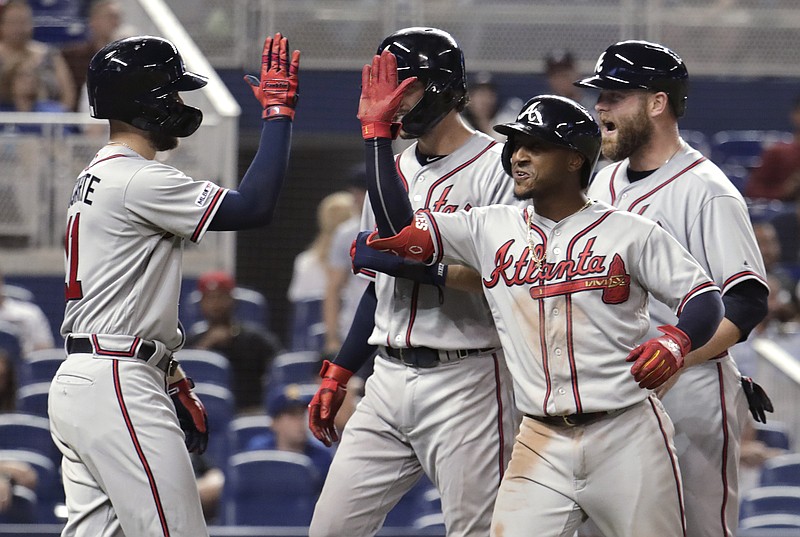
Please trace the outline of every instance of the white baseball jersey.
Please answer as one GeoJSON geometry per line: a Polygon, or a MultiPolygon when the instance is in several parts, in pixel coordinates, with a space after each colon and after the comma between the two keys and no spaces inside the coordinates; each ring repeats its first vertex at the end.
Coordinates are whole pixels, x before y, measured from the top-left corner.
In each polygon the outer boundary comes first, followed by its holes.
{"type": "MultiPolygon", "coordinates": [[[[680,242],[696,259],[725,294],[732,286],[751,278],[764,283],[764,268],[743,198],[719,168],[683,141],[682,148],[667,163],[647,177],[631,183],[627,175],[629,160],[609,165],[597,174],[588,189],[589,195],[623,209],[637,213],[656,222],[680,242]]],[[[663,397],[663,402],[676,427],[675,441],[684,480],[688,537],[734,536],[738,520],[738,482],[739,438],[743,420],[750,419],[737,368],[729,355],[683,371],[674,387],[663,397]]],[[[674,316],[665,305],[653,300],[651,304],[652,334],[656,325],[674,322],[674,316]]]]}
{"type": "Polygon", "coordinates": [[[173,167],[142,157],[130,150],[117,146],[104,146],[78,178],[70,202],[67,219],[66,254],[66,283],[67,302],[61,332],[63,336],[73,333],[131,335],[162,342],[173,351],[183,343],[178,329],[178,306],[182,273],[182,254],[185,239],[196,243],[202,239],[227,190],[209,182],[194,181],[173,167]]]}
{"type": "Polygon", "coordinates": [[[516,404],[525,414],[509,466],[499,489],[491,527],[491,536],[520,537],[530,535],[532,527],[541,535],[568,536],[589,516],[606,535],[633,537],[648,535],[683,537],[684,531],[680,473],[674,452],[672,424],[658,401],[636,384],[625,358],[648,328],[647,302],[650,291],[678,312],[690,298],[717,289],[694,260],[671,236],[649,221],[596,201],[557,223],[535,214],[531,206],[523,210],[495,205],[449,215],[428,213],[422,223],[428,225],[435,247],[435,260],[446,254],[479,270],[514,382],[516,404]],[[582,427],[543,423],[530,418],[616,410],[616,412],[582,427]]]}
{"type": "MultiPolygon", "coordinates": [[[[369,340],[369,344],[390,346],[396,348],[423,346],[445,350],[498,347],[500,343],[485,298],[479,294],[444,288],[444,301],[440,301],[440,290],[435,287],[378,274],[376,278],[376,291],[378,302],[375,317],[375,328],[369,340]]],[[[408,191],[413,210],[426,209],[434,212],[449,213],[492,204],[519,204],[513,196],[513,181],[503,170],[499,157],[503,146],[483,133],[476,132],[469,141],[449,155],[423,167],[415,156],[416,143],[397,156],[397,169],[408,191]]],[[[362,217],[362,229],[374,229],[374,217],[368,199],[362,217]]]]}
{"type": "Polygon", "coordinates": [[[157,354],[177,350],[184,341],[178,326],[178,303],[182,274],[182,249],[185,240],[200,241],[227,191],[211,182],[196,182],[172,167],[146,159],[129,149],[108,145],[101,149],[77,180],[68,208],[66,239],[66,311],[61,333],[65,336],[91,337],[91,349],[72,350],[57,372],[49,390],[48,410],[52,437],[63,454],[62,469],[69,517],[62,536],[101,535],[105,537],[144,535],[191,537],[208,536],[188,452],[172,401],[166,390],[166,372],[138,356],[140,340],[155,341],[157,354]]]}
{"type": "MultiPolygon", "coordinates": [[[[513,401],[513,388],[487,302],[481,294],[444,289],[378,274],[376,288],[378,301],[370,343],[398,348],[422,346],[440,350],[483,349],[471,355],[427,368],[408,365],[379,353],[356,411],[348,421],[315,510],[309,533],[310,537],[375,536],[391,508],[425,472],[438,489],[448,536],[454,537],[488,534],[499,482],[508,463],[519,420],[513,401]]],[[[397,170],[406,185],[412,208],[448,213],[494,203],[513,203],[513,182],[504,172],[500,162],[501,144],[478,132],[453,153],[422,166],[415,156],[416,143],[396,157],[397,170]]],[[[366,203],[361,229],[374,229],[373,214],[366,203]]]]}
{"type": "Polygon", "coordinates": [[[625,358],[648,330],[648,291],[678,312],[686,301],[701,293],[718,289],[693,259],[672,237],[648,220],[612,208],[598,201],[557,223],[525,210],[504,206],[483,207],[448,215],[426,213],[435,248],[435,261],[447,255],[479,270],[515,386],[518,409],[533,416],[564,415],[626,408],[644,400],[649,394],[635,383],[625,358]],[[535,260],[545,257],[540,270],[535,260]]]}

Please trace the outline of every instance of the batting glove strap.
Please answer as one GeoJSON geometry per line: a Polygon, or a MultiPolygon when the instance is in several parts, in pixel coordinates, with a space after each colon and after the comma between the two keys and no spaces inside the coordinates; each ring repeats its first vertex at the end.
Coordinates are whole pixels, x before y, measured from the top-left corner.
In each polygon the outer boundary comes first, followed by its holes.
{"type": "Polygon", "coordinates": [[[396,139],[402,123],[396,122],[387,123],[381,122],[375,122],[373,123],[362,123],[362,136],[365,140],[377,138],[381,138],[396,139]]]}
{"type": "Polygon", "coordinates": [[[262,115],[262,119],[269,120],[280,118],[286,118],[293,119],[295,114],[295,109],[292,107],[284,105],[271,105],[264,109],[262,115]]]}
{"type": "Polygon", "coordinates": [[[324,360],[320,373],[320,377],[324,379],[328,378],[335,381],[345,389],[347,384],[354,373],[347,369],[327,360],[324,360]]]}
{"type": "Polygon", "coordinates": [[[625,361],[634,362],[631,368],[631,373],[642,389],[654,389],[660,386],[684,366],[684,356],[691,348],[691,342],[685,333],[673,326],[662,326],[657,329],[665,334],[647,341],[633,349],[625,361]]]}

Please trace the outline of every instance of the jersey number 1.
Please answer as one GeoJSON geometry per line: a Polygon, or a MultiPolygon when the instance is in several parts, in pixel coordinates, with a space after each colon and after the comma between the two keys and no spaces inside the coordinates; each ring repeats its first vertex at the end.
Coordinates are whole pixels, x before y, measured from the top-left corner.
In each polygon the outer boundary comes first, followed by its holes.
{"type": "Polygon", "coordinates": [[[77,279],[78,265],[78,237],[80,213],[76,213],[74,217],[70,217],[67,226],[66,234],[64,243],[68,270],[65,285],[65,296],[67,301],[72,300],[77,300],[83,298],[81,282],[77,279]]]}

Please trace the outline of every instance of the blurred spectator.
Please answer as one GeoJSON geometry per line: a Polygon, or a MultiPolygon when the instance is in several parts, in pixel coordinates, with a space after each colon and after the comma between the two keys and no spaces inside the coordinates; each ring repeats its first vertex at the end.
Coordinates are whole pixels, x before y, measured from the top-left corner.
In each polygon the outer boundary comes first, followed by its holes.
{"type": "Polygon", "coordinates": [[[76,100],[71,109],[78,112],[81,103],[78,97],[84,94],[84,86],[86,81],[88,64],[95,53],[108,43],[124,36],[120,31],[122,23],[122,7],[119,0],[95,0],[88,6],[87,26],[88,30],[86,40],[80,42],[68,44],[61,48],[61,52],[71,72],[76,100]]]}
{"type": "Polygon", "coordinates": [[[596,116],[595,108],[596,100],[594,96],[584,93],[582,89],[574,85],[574,82],[580,78],[573,53],[568,50],[559,49],[550,51],[545,58],[545,73],[549,90],[553,94],[572,99],[586,108],[592,115],[596,116]]]}
{"type": "Polygon", "coordinates": [[[766,148],[762,153],[759,166],[753,169],[745,184],[744,195],[750,198],[756,198],[775,199],[787,201],[796,201],[800,188],[800,94],[793,101],[789,116],[793,131],[793,141],[788,143],[784,142],[776,143],[766,148]]]}
{"type": "Polygon", "coordinates": [[[0,76],[18,63],[24,62],[40,73],[44,95],[44,99],[57,101],[61,103],[64,109],[71,110],[75,103],[76,94],[71,75],[65,60],[56,49],[46,44],[33,40],[33,12],[25,0],[9,0],[0,14],[0,76]]]}
{"type": "Polygon", "coordinates": [[[774,225],[768,221],[753,222],[755,238],[764,262],[766,273],[775,277],[779,283],[779,289],[787,293],[792,297],[784,307],[786,310],[782,317],[793,317],[797,314],[796,299],[793,295],[798,282],[792,273],[782,262],[782,246],[780,242],[774,225]]]}
{"type": "Polygon", "coordinates": [[[3,275],[0,271],[0,320],[9,323],[15,327],[20,339],[23,355],[27,354],[35,350],[50,348],[54,347],[53,333],[47,318],[41,309],[35,303],[14,299],[6,296],[4,290],[4,280],[3,275]]]}
{"type": "Polygon", "coordinates": [[[277,353],[281,350],[281,345],[275,336],[259,325],[234,316],[236,304],[232,292],[236,285],[234,278],[226,272],[212,271],[201,275],[197,282],[197,287],[201,294],[199,306],[203,319],[190,328],[185,347],[215,351],[226,357],[230,363],[231,373],[231,391],[234,397],[235,412],[239,414],[258,412],[262,411],[263,378],[277,353]]]}
{"type": "Polygon", "coordinates": [[[16,371],[13,362],[10,358],[5,350],[0,349],[0,413],[13,412],[16,407],[17,382],[16,371]]]}
{"type": "Polygon", "coordinates": [[[11,507],[13,499],[13,489],[14,485],[21,485],[33,491],[36,487],[38,479],[35,470],[29,464],[22,461],[17,461],[0,459],[0,514],[11,507]]]}
{"type": "Polygon", "coordinates": [[[325,292],[323,308],[323,317],[325,324],[325,337],[324,354],[329,355],[336,355],[344,338],[347,334],[359,302],[369,281],[353,274],[350,253],[350,245],[360,230],[360,210],[364,203],[366,192],[366,173],[362,165],[351,172],[347,181],[347,189],[353,197],[354,212],[351,217],[336,227],[331,243],[328,259],[327,287],[325,292]]]}
{"type": "Polygon", "coordinates": [[[500,102],[498,92],[491,73],[485,72],[479,72],[468,84],[468,93],[469,97],[467,105],[462,115],[473,128],[499,140],[504,140],[506,137],[494,131],[493,127],[498,124],[513,121],[522,103],[520,99],[514,98],[505,103],[500,102]]]}
{"type": "Polygon", "coordinates": [[[321,480],[325,478],[332,460],[332,451],[310,436],[308,430],[307,407],[311,400],[313,394],[303,389],[299,384],[289,384],[269,397],[267,411],[272,420],[271,428],[273,433],[254,436],[245,447],[245,451],[258,450],[277,450],[297,453],[308,456],[320,472],[321,480]]]}
{"type": "Polygon", "coordinates": [[[210,523],[216,518],[219,513],[219,509],[220,501],[225,481],[225,476],[222,470],[211,462],[206,456],[195,453],[190,453],[190,457],[195,475],[202,508],[205,520],[210,523]]]}
{"type": "MultiPolygon", "coordinates": [[[[67,111],[59,101],[48,99],[43,89],[43,81],[40,71],[27,62],[21,61],[11,66],[0,75],[0,112],[63,112],[67,111]]],[[[41,134],[43,129],[42,124],[17,124],[15,125],[6,125],[4,130],[19,133],[41,134]]]]}
{"type": "Polygon", "coordinates": [[[356,210],[354,198],[350,192],[339,191],[331,194],[322,199],[317,208],[317,225],[318,231],[310,246],[295,257],[292,277],[287,294],[294,311],[293,328],[291,350],[313,350],[322,352],[325,345],[325,328],[322,310],[328,282],[329,258],[331,246],[336,228],[355,214],[356,210]]]}

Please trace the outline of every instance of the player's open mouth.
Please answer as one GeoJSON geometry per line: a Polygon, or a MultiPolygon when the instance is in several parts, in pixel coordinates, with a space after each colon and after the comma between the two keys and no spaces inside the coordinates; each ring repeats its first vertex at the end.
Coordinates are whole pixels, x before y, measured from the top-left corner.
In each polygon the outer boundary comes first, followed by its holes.
{"type": "Polygon", "coordinates": [[[608,132],[612,132],[616,130],[616,126],[615,123],[611,122],[607,122],[603,121],[602,124],[603,128],[608,132]]]}

